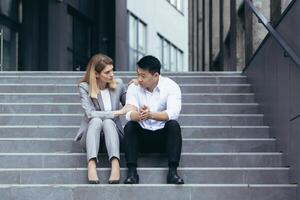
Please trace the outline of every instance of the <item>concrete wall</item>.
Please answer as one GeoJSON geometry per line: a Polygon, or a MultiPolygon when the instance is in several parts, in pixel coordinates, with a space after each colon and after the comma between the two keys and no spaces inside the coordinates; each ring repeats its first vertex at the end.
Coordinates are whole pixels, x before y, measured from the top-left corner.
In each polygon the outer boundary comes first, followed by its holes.
{"type": "MultiPolygon", "coordinates": [[[[246,74],[253,85],[253,87],[257,100],[261,105],[262,110],[265,115],[265,124],[271,126],[270,130],[271,136],[277,138],[277,142],[278,150],[283,152],[283,161],[285,166],[291,166],[290,183],[300,183],[300,159],[299,155],[300,149],[300,92],[300,66],[298,66],[288,57],[284,57],[284,51],[272,37],[268,37],[255,56],[246,70],[246,74]]],[[[277,30],[283,37],[294,51],[300,56],[300,24],[299,20],[300,16],[300,2],[295,0],[295,4],[283,19],[277,28],[277,30]]]]}
{"type": "Polygon", "coordinates": [[[151,54],[155,56],[159,57],[159,39],[156,33],[158,33],[167,39],[181,50],[184,52],[184,62],[183,71],[188,71],[188,7],[187,0],[183,0],[184,6],[184,10],[183,14],[178,11],[166,0],[127,0],[127,9],[147,24],[147,54],[151,54]]]}
{"type": "MultiPolygon", "coordinates": [[[[206,71],[210,70],[208,60],[209,62],[209,34],[208,30],[209,28],[208,24],[209,16],[209,0],[198,0],[200,5],[205,1],[205,13],[206,11],[205,20],[205,32],[206,36],[204,42],[202,39],[202,25],[203,21],[202,14],[202,6],[199,7],[197,12],[194,7],[189,10],[194,13],[199,12],[199,17],[198,22],[196,18],[196,14],[190,15],[189,19],[191,23],[189,27],[190,35],[190,48],[194,48],[189,50],[190,54],[189,58],[190,68],[192,70],[200,70],[204,69],[206,71]],[[195,66],[203,63],[202,52],[199,53],[195,51],[197,51],[197,45],[191,45],[191,43],[199,43],[198,46],[199,46],[198,50],[202,51],[202,43],[205,42],[205,50],[204,48],[205,59],[204,66],[195,66]],[[196,34],[197,29],[200,31],[199,38],[197,38],[196,34]],[[195,60],[199,58],[199,61],[195,60]]],[[[245,35],[244,25],[244,21],[243,17],[237,14],[236,19],[237,17],[237,56],[237,63],[235,67],[230,66],[229,47],[228,45],[225,45],[224,54],[225,58],[224,63],[220,68],[224,70],[231,70],[233,69],[239,71],[243,70],[246,64],[245,61],[245,43],[244,39],[245,35]]],[[[215,59],[219,53],[219,36],[219,1],[213,1],[213,14],[212,12],[213,20],[213,31],[212,35],[213,57],[215,59]]],[[[255,52],[268,33],[266,29],[259,23],[257,17],[253,16],[252,25],[253,23],[252,35],[253,53],[255,52]]],[[[224,30],[223,34],[224,36],[223,40],[224,42],[229,31],[230,25],[230,1],[224,0],[224,12],[223,16],[224,22],[224,30]]],[[[267,19],[270,20],[270,0],[253,0],[254,5],[258,8],[267,19]]],[[[282,13],[291,1],[292,0],[282,0],[282,13]]],[[[237,12],[244,0],[237,0],[236,3],[237,12]]],[[[195,0],[189,0],[190,4],[195,4],[195,0]]]]}

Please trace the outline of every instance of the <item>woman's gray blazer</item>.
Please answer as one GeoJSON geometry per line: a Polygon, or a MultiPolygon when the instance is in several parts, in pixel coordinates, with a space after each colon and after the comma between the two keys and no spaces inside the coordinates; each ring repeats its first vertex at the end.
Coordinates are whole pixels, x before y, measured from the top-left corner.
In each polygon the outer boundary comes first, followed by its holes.
{"type": "Polygon", "coordinates": [[[121,106],[120,103],[125,106],[126,90],[125,86],[123,83],[121,79],[116,79],[117,83],[117,87],[113,90],[109,90],[111,99],[112,111],[104,111],[104,107],[100,91],[97,99],[92,99],[89,95],[89,87],[88,83],[84,82],[80,83],[78,87],[79,87],[79,91],[80,95],[82,108],[84,109],[85,113],[81,122],[81,124],[77,134],[74,140],[78,141],[82,138],[83,134],[86,134],[88,127],[88,126],[90,119],[97,117],[103,119],[111,119],[115,122],[118,129],[119,135],[122,136],[124,134],[120,118],[118,117],[114,117],[113,111],[115,110],[119,110],[121,106]]]}

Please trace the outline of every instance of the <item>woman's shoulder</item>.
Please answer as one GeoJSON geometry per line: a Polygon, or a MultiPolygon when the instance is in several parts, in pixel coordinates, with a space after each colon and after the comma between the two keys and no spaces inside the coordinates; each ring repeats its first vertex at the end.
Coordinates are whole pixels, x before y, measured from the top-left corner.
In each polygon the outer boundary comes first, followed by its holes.
{"type": "Polygon", "coordinates": [[[117,84],[121,84],[122,85],[123,84],[123,80],[120,78],[115,78],[115,80],[117,84]]]}
{"type": "Polygon", "coordinates": [[[120,78],[116,78],[115,80],[116,84],[116,88],[123,88],[124,87],[124,83],[122,79],[120,78]]]}
{"type": "Polygon", "coordinates": [[[88,90],[89,86],[90,85],[86,82],[80,82],[78,85],[78,87],[84,88],[84,89],[88,90]]]}

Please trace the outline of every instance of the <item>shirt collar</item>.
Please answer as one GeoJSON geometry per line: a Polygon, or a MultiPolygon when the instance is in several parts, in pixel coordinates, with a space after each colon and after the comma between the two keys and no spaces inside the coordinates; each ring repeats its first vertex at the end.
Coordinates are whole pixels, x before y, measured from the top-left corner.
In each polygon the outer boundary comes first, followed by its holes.
{"type": "MultiPolygon", "coordinates": [[[[160,91],[162,87],[163,84],[162,83],[163,79],[162,81],[163,78],[160,74],[159,76],[159,80],[157,85],[154,89],[154,92],[156,90],[160,91]]],[[[149,92],[147,89],[143,88],[139,85],[138,87],[143,91],[145,92],[149,92]]]]}
{"type": "Polygon", "coordinates": [[[162,80],[163,78],[160,74],[159,76],[159,80],[157,85],[155,89],[158,88],[156,89],[161,90],[162,86],[162,80]]]}

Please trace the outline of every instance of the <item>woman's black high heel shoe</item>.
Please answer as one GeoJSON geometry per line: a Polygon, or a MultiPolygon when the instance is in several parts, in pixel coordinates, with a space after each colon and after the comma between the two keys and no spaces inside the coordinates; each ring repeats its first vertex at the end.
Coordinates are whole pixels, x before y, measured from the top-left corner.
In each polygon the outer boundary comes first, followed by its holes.
{"type": "Polygon", "coordinates": [[[100,181],[98,180],[88,180],[88,183],[91,184],[100,184],[100,181]]]}
{"type": "Polygon", "coordinates": [[[108,183],[111,184],[119,184],[120,180],[109,180],[108,183]]]}

